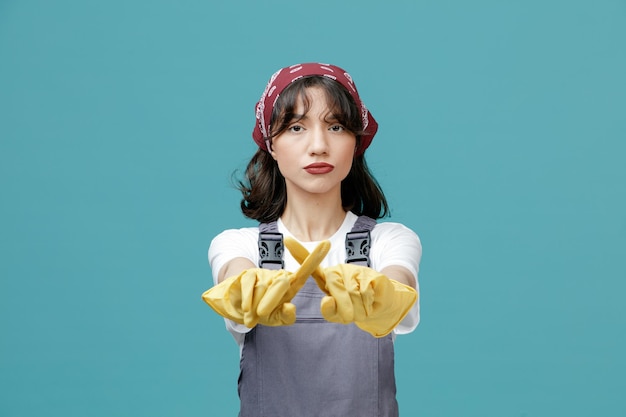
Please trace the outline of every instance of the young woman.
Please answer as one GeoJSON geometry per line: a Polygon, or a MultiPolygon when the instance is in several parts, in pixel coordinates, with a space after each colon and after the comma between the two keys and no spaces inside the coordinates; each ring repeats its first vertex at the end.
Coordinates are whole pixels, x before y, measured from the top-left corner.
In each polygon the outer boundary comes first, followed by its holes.
{"type": "Polygon", "coordinates": [[[281,69],[272,76],[256,107],[256,123],[252,136],[259,148],[249,163],[240,187],[243,196],[241,207],[244,215],[260,222],[260,227],[227,230],[215,237],[208,250],[215,286],[203,294],[204,300],[225,318],[226,326],[241,348],[241,369],[238,385],[241,404],[240,416],[343,416],[397,416],[393,342],[396,334],[413,332],[419,321],[418,278],[421,244],[416,234],[402,224],[387,222],[375,223],[388,213],[387,200],[367,166],[364,154],[377,130],[377,123],[362,102],[350,75],[338,66],[308,62],[281,69]]]}

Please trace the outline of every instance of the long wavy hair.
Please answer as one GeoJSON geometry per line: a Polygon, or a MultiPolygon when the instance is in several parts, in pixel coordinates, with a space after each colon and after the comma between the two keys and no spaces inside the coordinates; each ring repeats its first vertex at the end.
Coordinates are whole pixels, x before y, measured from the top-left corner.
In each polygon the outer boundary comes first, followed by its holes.
{"type": "MultiPolygon", "coordinates": [[[[358,109],[352,98],[342,85],[326,77],[320,76],[308,76],[293,82],[282,92],[275,104],[270,123],[272,131],[267,139],[271,147],[272,139],[285,131],[294,121],[295,113],[299,100],[303,102],[305,115],[311,106],[306,90],[312,87],[319,87],[324,91],[332,114],[347,130],[355,134],[358,148],[363,130],[362,120],[358,109]]],[[[237,188],[242,192],[241,209],[245,217],[264,222],[276,221],[283,213],[287,202],[285,181],[276,162],[268,151],[258,149],[249,162],[245,171],[243,180],[236,180],[237,188]]],[[[380,186],[367,166],[364,154],[354,156],[351,170],[341,184],[341,197],[344,210],[376,219],[386,216],[389,211],[388,203],[380,186]]]]}

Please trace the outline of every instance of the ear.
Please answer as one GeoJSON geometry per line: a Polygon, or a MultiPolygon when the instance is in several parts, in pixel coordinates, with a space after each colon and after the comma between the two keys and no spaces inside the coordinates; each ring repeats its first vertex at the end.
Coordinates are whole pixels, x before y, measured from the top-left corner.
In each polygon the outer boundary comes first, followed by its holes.
{"type": "Polygon", "coordinates": [[[267,152],[271,155],[273,159],[276,159],[275,154],[272,148],[272,140],[270,139],[266,139],[265,141],[267,152]]]}

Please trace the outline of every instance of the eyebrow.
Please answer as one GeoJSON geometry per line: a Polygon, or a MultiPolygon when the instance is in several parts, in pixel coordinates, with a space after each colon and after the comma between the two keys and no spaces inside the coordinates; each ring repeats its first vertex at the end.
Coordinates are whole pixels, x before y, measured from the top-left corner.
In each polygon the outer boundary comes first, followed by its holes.
{"type": "MultiPolygon", "coordinates": [[[[308,113],[304,114],[293,114],[293,115],[289,121],[289,123],[293,122],[294,121],[306,120],[310,117],[307,117],[308,113]]],[[[339,119],[334,113],[330,112],[326,115],[325,115],[323,120],[327,122],[339,122],[339,119]]]]}

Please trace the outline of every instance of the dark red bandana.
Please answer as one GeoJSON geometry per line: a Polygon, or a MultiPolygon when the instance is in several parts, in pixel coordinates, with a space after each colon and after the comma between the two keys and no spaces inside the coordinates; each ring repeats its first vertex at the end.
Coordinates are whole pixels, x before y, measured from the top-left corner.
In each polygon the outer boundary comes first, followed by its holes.
{"type": "Polygon", "coordinates": [[[305,63],[282,68],[272,75],[259,101],[255,107],[257,120],[252,135],[254,140],[261,149],[268,150],[267,138],[271,129],[269,123],[275,103],[281,93],[289,84],[302,77],[313,75],[320,75],[328,77],[338,82],[345,87],[361,110],[361,115],[363,123],[363,130],[368,133],[361,136],[361,142],[356,154],[362,154],[370,144],[378,128],[378,124],[362,102],[351,76],[345,71],[337,66],[319,63],[305,63]]]}

